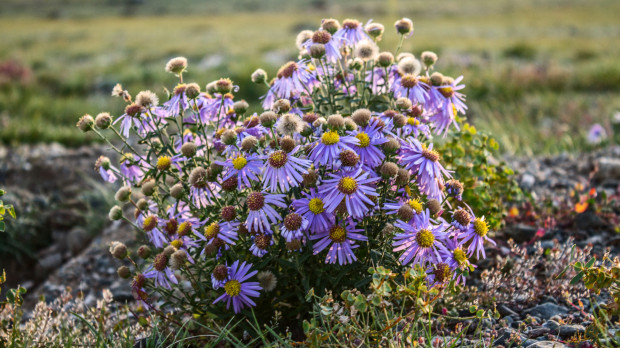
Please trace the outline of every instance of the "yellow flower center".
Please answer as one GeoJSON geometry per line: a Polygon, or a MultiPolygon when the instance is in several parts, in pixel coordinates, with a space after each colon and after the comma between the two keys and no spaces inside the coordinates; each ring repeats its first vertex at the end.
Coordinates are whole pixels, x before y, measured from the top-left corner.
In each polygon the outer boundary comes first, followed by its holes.
{"type": "Polygon", "coordinates": [[[335,226],[330,229],[329,236],[332,241],[336,243],[341,243],[345,241],[346,239],[346,229],[340,226],[335,226]]]}
{"type": "Polygon", "coordinates": [[[320,214],[320,213],[324,212],[324,202],[319,198],[312,198],[309,202],[308,207],[310,211],[316,215],[320,214]]]}
{"type": "Polygon", "coordinates": [[[418,214],[422,212],[423,207],[421,203],[418,199],[412,199],[408,201],[408,205],[418,214]]]}
{"type": "Polygon", "coordinates": [[[168,156],[162,156],[158,158],[157,163],[157,167],[160,171],[164,171],[170,168],[170,167],[172,163],[171,158],[168,156]]]}
{"type": "Polygon", "coordinates": [[[426,229],[421,229],[421,230],[417,232],[415,239],[419,246],[423,248],[428,248],[432,246],[434,242],[435,238],[433,234],[430,230],[426,229]]]}
{"type": "Polygon", "coordinates": [[[339,180],[338,188],[342,193],[347,194],[353,194],[357,189],[357,184],[356,180],[350,177],[345,177],[339,180]]]}
{"type": "Polygon", "coordinates": [[[473,221],[474,232],[481,237],[483,237],[487,235],[488,231],[488,226],[485,220],[484,220],[477,218],[473,221]]]}
{"type": "Polygon", "coordinates": [[[360,142],[360,143],[358,146],[362,148],[368,147],[370,143],[370,140],[367,134],[363,132],[361,132],[356,135],[357,140],[358,138],[360,142]]]}
{"type": "Polygon", "coordinates": [[[240,294],[241,290],[241,285],[239,281],[235,280],[229,280],[224,286],[225,292],[231,297],[237,296],[240,294]]]}
{"type": "Polygon", "coordinates": [[[170,246],[171,245],[177,249],[179,249],[183,244],[183,242],[181,240],[177,239],[170,242],[170,246]]]}
{"type": "Polygon", "coordinates": [[[465,252],[459,247],[453,251],[453,256],[459,265],[463,265],[467,260],[467,257],[465,252]]]}
{"type": "Polygon", "coordinates": [[[153,230],[157,225],[157,223],[158,221],[156,216],[152,215],[147,217],[146,217],[143,222],[143,229],[148,232],[149,231],[153,230]]]}
{"type": "Polygon", "coordinates": [[[417,118],[413,117],[409,117],[407,120],[407,123],[412,126],[417,126],[421,123],[420,122],[417,118]]]}
{"type": "Polygon", "coordinates": [[[321,138],[322,143],[326,145],[331,145],[335,144],[339,142],[340,138],[337,132],[333,131],[328,131],[323,134],[321,138]]]}
{"type": "Polygon", "coordinates": [[[242,156],[240,156],[232,160],[233,166],[236,170],[240,170],[244,168],[246,166],[247,162],[247,160],[242,156]]]}
{"type": "Polygon", "coordinates": [[[212,223],[205,228],[205,235],[208,239],[212,239],[216,237],[218,234],[220,230],[220,227],[218,222],[213,222],[215,223],[212,223]]]}

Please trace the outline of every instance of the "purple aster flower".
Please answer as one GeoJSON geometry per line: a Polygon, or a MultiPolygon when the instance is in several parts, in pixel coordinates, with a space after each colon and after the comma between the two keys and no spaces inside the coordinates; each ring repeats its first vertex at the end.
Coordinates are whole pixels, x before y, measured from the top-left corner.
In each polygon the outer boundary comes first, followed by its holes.
{"type": "Polygon", "coordinates": [[[230,124],[234,123],[231,119],[234,115],[233,107],[234,103],[232,94],[227,94],[223,95],[219,94],[215,94],[214,98],[210,99],[210,102],[205,104],[200,110],[201,121],[205,124],[209,121],[216,122],[219,120],[220,122],[225,121],[221,124],[230,124]]]}
{"type": "Polygon", "coordinates": [[[378,118],[372,118],[366,127],[360,127],[356,130],[350,132],[347,134],[358,139],[359,143],[356,145],[352,146],[353,151],[359,155],[363,164],[369,167],[373,168],[381,164],[386,155],[378,147],[389,141],[382,132],[383,124],[378,118]]]}
{"type": "Polygon", "coordinates": [[[475,253],[477,258],[480,259],[480,255],[484,258],[486,258],[483,242],[487,241],[494,245],[497,245],[494,241],[487,236],[489,229],[487,223],[484,219],[484,217],[480,218],[476,218],[472,216],[472,220],[467,231],[464,232],[458,235],[461,244],[466,244],[464,243],[470,242],[468,249],[468,255],[471,256],[475,253]]]}
{"type": "MultiPolygon", "coordinates": [[[[314,71],[307,65],[307,61],[301,60],[298,62],[288,62],[279,69],[277,76],[270,89],[266,98],[273,93],[273,98],[282,99],[288,99],[299,96],[303,92],[310,94],[312,93],[312,89],[316,83],[316,79],[314,71]]],[[[271,108],[272,104],[266,106],[264,102],[262,106],[266,109],[271,108]]]]}
{"type": "Polygon", "coordinates": [[[302,47],[309,51],[310,47],[311,46],[316,43],[324,45],[325,49],[325,57],[327,61],[332,62],[336,62],[342,57],[340,51],[339,46],[339,42],[333,38],[331,34],[327,31],[320,29],[313,34],[312,38],[303,43],[302,47]]]}
{"type": "Polygon", "coordinates": [[[374,206],[374,202],[367,196],[379,196],[374,187],[369,185],[379,179],[378,177],[369,177],[369,172],[363,173],[361,168],[355,172],[339,174],[329,174],[332,178],[325,181],[320,187],[318,192],[325,195],[325,209],[330,212],[334,212],[339,205],[344,201],[349,215],[355,218],[362,218],[367,211],[369,211],[369,206],[374,206]]]}
{"type": "Polygon", "coordinates": [[[365,81],[369,84],[373,94],[377,95],[383,93],[389,92],[388,88],[389,84],[389,75],[386,74],[386,69],[381,67],[376,67],[371,71],[366,72],[365,81]]]}
{"type": "Polygon", "coordinates": [[[295,240],[301,240],[304,236],[304,232],[307,228],[309,224],[308,220],[302,216],[294,212],[287,215],[284,219],[283,224],[280,231],[282,236],[288,242],[295,240]]]}
{"type": "Polygon", "coordinates": [[[398,259],[404,265],[408,264],[413,261],[413,264],[424,266],[429,263],[435,264],[441,262],[441,255],[439,251],[446,248],[442,243],[449,235],[443,231],[445,227],[441,224],[437,225],[430,217],[428,209],[420,214],[421,216],[414,225],[397,220],[394,226],[403,230],[403,233],[397,233],[394,238],[393,244],[394,248],[394,252],[404,251],[398,259]]]}
{"type": "Polygon", "coordinates": [[[204,239],[199,233],[197,236],[202,239],[208,241],[207,245],[208,244],[216,243],[216,238],[223,241],[228,245],[235,245],[235,242],[238,238],[237,230],[239,226],[239,222],[232,221],[230,222],[214,222],[208,225],[204,229],[204,239]]]}
{"type": "Polygon", "coordinates": [[[350,136],[341,136],[335,131],[330,130],[323,133],[316,146],[311,150],[309,158],[312,161],[317,165],[325,165],[332,168],[338,159],[341,152],[345,150],[349,150],[353,151],[352,147],[361,143],[357,138],[350,136]]]}
{"type": "Polygon", "coordinates": [[[239,313],[245,306],[255,306],[256,304],[249,297],[258,297],[261,289],[258,282],[245,282],[250,278],[255,275],[257,271],[250,272],[252,264],[246,264],[246,262],[239,264],[239,261],[235,261],[229,269],[228,267],[228,274],[229,278],[224,285],[225,293],[216,299],[213,304],[223,300],[227,300],[227,310],[230,306],[231,301],[235,313],[239,313]]]}
{"type": "Polygon", "coordinates": [[[465,98],[464,94],[457,92],[465,87],[463,84],[459,85],[464,76],[460,76],[452,83],[448,85],[436,86],[431,87],[439,92],[437,104],[441,104],[441,106],[437,105],[438,109],[436,113],[430,117],[431,120],[435,126],[438,134],[446,135],[450,125],[454,124],[457,129],[459,129],[458,125],[455,121],[455,118],[457,111],[463,114],[465,114],[467,107],[464,102],[465,98]]]}
{"type": "Polygon", "coordinates": [[[398,130],[397,134],[402,137],[412,135],[417,138],[421,133],[428,138],[430,135],[430,129],[428,125],[421,122],[418,118],[414,117],[407,117],[407,123],[402,127],[398,130]]]}
{"type": "Polygon", "coordinates": [[[186,84],[179,84],[174,88],[173,92],[173,96],[166,102],[162,105],[166,108],[169,117],[174,117],[178,116],[181,112],[189,107],[188,98],[185,93],[187,86],[186,84]]]}
{"type": "Polygon", "coordinates": [[[391,215],[396,214],[400,220],[410,224],[414,224],[414,225],[418,222],[418,218],[422,216],[423,206],[419,199],[411,198],[413,199],[407,199],[401,202],[392,203],[390,202],[386,202],[383,208],[386,212],[387,215],[391,215]]]}
{"type": "Polygon", "coordinates": [[[270,225],[277,224],[281,219],[281,217],[271,205],[282,208],[286,207],[284,200],[285,195],[279,194],[268,194],[264,192],[251,192],[248,196],[246,201],[249,211],[245,226],[251,231],[267,233],[271,233],[270,225]]]}
{"type": "Polygon", "coordinates": [[[237,175],[238,185],[239,189],[244,186],[250,188],[251,188],[251,181],[259,181],[259,175],[263,168],[263,164],[262,157],[257,155],[243,153],[239,153],[233,157],[226,160],[225,162],[218,161],[214,162],[228,168],[223,178],[223,181],[227,180],[237,175]]]}
{"type": "Polygon", "coordinates": [[[109,158],[104,156],[100,156],[95,163],[95,170],[97,170],[104,181],[111,183],[115,183],[118,179],[115,173],[120,171],[111,165],[109,158]]]}
{"type": "Polygon", "coordinates": [[[304,197],[293,201],[292,205],[296,212],[305,218],[309,223],[309,228],[310,233],[318,233],[327,231],[329,227],[334,224],[334,215],[331,213],[326,211],[324,205],[324,197],[318,193],[315,189],[311,188],[309,193],[303,192],[304,197]]]}
{"type": "Polygon", "coordinates": [[[308,169],[311,165],[311,161],[294,157],[295,153],[299,150],[300,146],[298,145],[289,153],[283,150],[272,151],[268,156],[264,156],[263,159],[266,159],[263,175],[263,189],[268,189],[272,192],[276,191],[279,186],[282,192],[286,192],[292,187],[296,187],[303,179],[302,174],[308,174],[308,169]]]}
{"type": "MultiPolygon", "coordinates": [[[[345,46],[355,46],[359,41],[367,39],[372,40],[366,32],[363,25],[359,21],[352,19],[348,19],[343,22],[342,27],[333,34],[333,39],[340,43],[340,47],[345,46]]],[[[370,20],[366,25],[370,24],[370,20]]]]}
{"type": "Polygon", "coordinates": [[[212,200],[221,196],[219,195],[220,187],[216,183],[207,181],[207,172],[203,167],[198,167],[193,169],[189,176],[190,190],[190,197],[192,201],[197,207],[204,208],[210,206],[212,200]]]}
{"type": "Polygon", "coordinates": [[[589,144],[594,145],[600,144],[602,142],[607,138],[607,134],[605,130],[600,124],[596,123],[589,129],[587,140],[589,144]]]}
{"type": "Polygon", "coordinates": [[[363,231],[363,229],[356,229],[350,218],[345,226],[335,225],[331,226],[327,231],[310,236],[310,239],[314,240],[318,240],[314,245],[314,253],[315,255],[319,253],[329,246],[330,246],[326,257],[326,263],[334,263],[338,262],[341,265],[351,263],[357,259],[352,250],[360,246],[354,241],[368,241],[367,237],[359,233],[363,231]]]}
{"type": "Polygon", "coordinates": [[[428,148],[416,139],[412,139],[408,142],[403,142],[401,149],[401,156],[399,161],[405,168],[413,171],[417,175],[416,180],[421,191],[430,197],[441,201],[443,198],[443,193],[439,187],[445,183],[444,176],[451,177],[449,173],[439,162],[439,153],[433,150],[432,142],[428,148]]]}
{"type": "Polygon", "coordinates": [[[126,178],[128,182],[135,183],[140,182],[144,176],[144,171],[141,169],[145,167],[150,167],[150,165],[144,165],[147,163],[142,160],[136,161],[132,153],[127,153],[121,158],[120,169],[122,176],[126,178]]]}
{"type": "Polygon", "coordinates": [[[458,270],[462,271],[473,271],[476,266],[471,264],[466,253],[463,249],[461,244],[459,244],[457,238],[449,238],[445,240],[446,249],[441,249],[440,252],[443,262],[448,265],[453,273],[453,278],[456,279],[456,284],[462,283],[464,286],[466,279],[462,273],[455,272],[458,270]]]}
{"type": "Polygon", "coordinates": [[[426,91],[429,87],[425,83],[421,81],[415,76],[410,74],[406,74],[394,83],[393,88],[394,93],[395,97],[405,97],[411,100],[413,104],[423,104],[427,102],[428,96],[426,91]]]}
{"type": "Polygon", "coordinates": [[[252,237],[253,243],[250,248],[251,253],[257,257],[261,257],[267,254],[269,246],[274,245],[273,239],[271,234],[259,233],[252,237]]]}
{"type": "Polygon", "coordinates": [[[144,278],[154,278],[154,283],[156,287],[163,287],[167,289],[171,289],[170,283],[177,284],[179,283],[174,273],[168,266],[169,257],[163,253],[159,253],[155,258],[152,265],[149,266],[144,274],[144,278]]]}

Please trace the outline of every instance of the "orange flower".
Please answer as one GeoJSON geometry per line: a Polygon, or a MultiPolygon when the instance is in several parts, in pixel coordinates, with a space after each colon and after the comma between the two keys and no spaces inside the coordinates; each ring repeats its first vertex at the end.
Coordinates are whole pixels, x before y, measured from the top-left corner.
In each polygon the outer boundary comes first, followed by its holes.
{"type": "Polygon", "coordinates": [[[519,215],[519,211],[518,208],[517,208],[513,206],[513,207],[510,208],[509,212],[509,216],[515,218],[513,217],[517,217],[519,215]]]}
{"type": "Polygon", "coordinates": [[[591,188],[589,192],[589,196],[592,197],[596,197],[597,193],[595,188],[591,188]]]}
{"type": "Polygon", "coordinates": [[[582,213],[586,211],[589,205],[587,201],[583,201],[585,202],[579,202],[575,204],[575,212],[580,213],[582,213]]]}

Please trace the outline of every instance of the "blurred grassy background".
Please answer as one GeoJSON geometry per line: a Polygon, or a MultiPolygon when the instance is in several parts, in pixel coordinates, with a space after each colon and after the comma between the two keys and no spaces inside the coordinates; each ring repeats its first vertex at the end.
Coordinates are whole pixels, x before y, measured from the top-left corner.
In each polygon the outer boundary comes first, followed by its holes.
{"type": "Polygon", "coordinates": [[[264,67],[272,77],[279,64],[296,57],[295,36],[302,29],[315,29],[323,17],[370,19],[384,24],[387,30],[380,47],[393,51],[398,43],[391,23],[403,16],[414,19],[415,35],[405,42],[404,49],[417,55],[424,50],[433,50],[440,54],[437,70],[454,75],[464,74],[470,110],[467,115],[478,127],[494,132],[505,153],[531,154],[581,150],[585,147],[585,135],[592,123],[599,122],[609,129],[611,116],[620,109],[620,20],[620,0],[484,0],[427,2],[398,0],[353,2],[344,0],[284,1],[231,0],[227,1],[168,0],[4,0],[0,12],[0,141],[8,144],[57,141],[71,146],[94,140],[77,131],[73,126],[80,115],[109,111],[118,116],[122,109],[122,102],[109,96],[114,83],[120,82],[134,94],[143,89],[150,89],[162,95],[163,87],[172,88],[176,80],[162,68],[169,58],[184,54],[190,61],[188,79],[204,85],[213,79],[230,76],[241,88],[237,96],[254,103],[266,90],[250,83],[249,76],[257,67],[264,67]]]}

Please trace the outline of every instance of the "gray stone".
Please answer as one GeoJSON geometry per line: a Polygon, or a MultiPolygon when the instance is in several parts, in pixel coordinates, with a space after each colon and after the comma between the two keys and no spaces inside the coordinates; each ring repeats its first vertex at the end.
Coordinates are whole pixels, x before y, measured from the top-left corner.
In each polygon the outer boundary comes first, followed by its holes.
{"type": "Polygon", "coordinates": [[[505,233],[507,237],[512,238],[515,242],[519,243],[531,241],[536,234],[538,228],[531,226],[523,224],[518,224],[514,226],[510,226],[505,229],[505,233]]]}
{"type": "Polygon", "coordinates": [[[610,179],[615,180],[620,180],[620,158],[603,157],[597,161],[598,171],[595,173],[594,178],[596,180],[610,179]]]}
{"type": "Polygon", "coordinates": [[[549,320],[542,325],[544,328],[548,328],[550,330],[554,332],[560,327],[560,325],[557,321],[551,320],[549,320]]]}
{"type": "Polygon", "coordinates": [[[67,248],[71,251],[72,255],[77,255],[81,251],[88,246],[89,239],[88,233],[84,229],[79,227],[74,227],[67,235],[66,240],[67,248]]]}
{"type": "Polygon", "coordinates": [[[543,319],[547,320],[551,318],[552,316],[566,314],[569,312],[567,308],[556,304],[550,303],[545,303],[536,306],[532,308],[525,310],[525,313],[529,314],[533,316],[537,316],[543,319]]]}
{"type": "Polygon", "coordinates": [[[536,182],[536,179],[532,174],[528,173],[524,173],[521,178],[520,183],[520,185],[523,189],[527,190],[531,190],[536,182]]]}
{"type": "Polygon", "coordinates": [[[509,328],[505,328],[497,338],[493,341],[493,345],[496,346],[502,345],[503,346],[519,346],[523,342],[527,340],[527,337],[516,330],[509,328]]]}
{"type": "Polygon", "coordinates": [[[581,325],[563,325],[558,328],[558,333],[560,337],[565,338],[569,338],[574,336],[578,334],[582,334],[585,333],[585,327],[581,325]]]}
{"type": "Polygon", "coordinates": [[[56,269],[62,265],[62,256],[60,252],[56,252],[47,255],[39,259],[39,265],[45,270],[52,270],[56,269]]]}
{"type": "Polygon", "coordinates": [[[540,341],[524,347],[531,348],[563,348],[567,347],[566,345],[560,342],[550,341],[540,341]]]}

